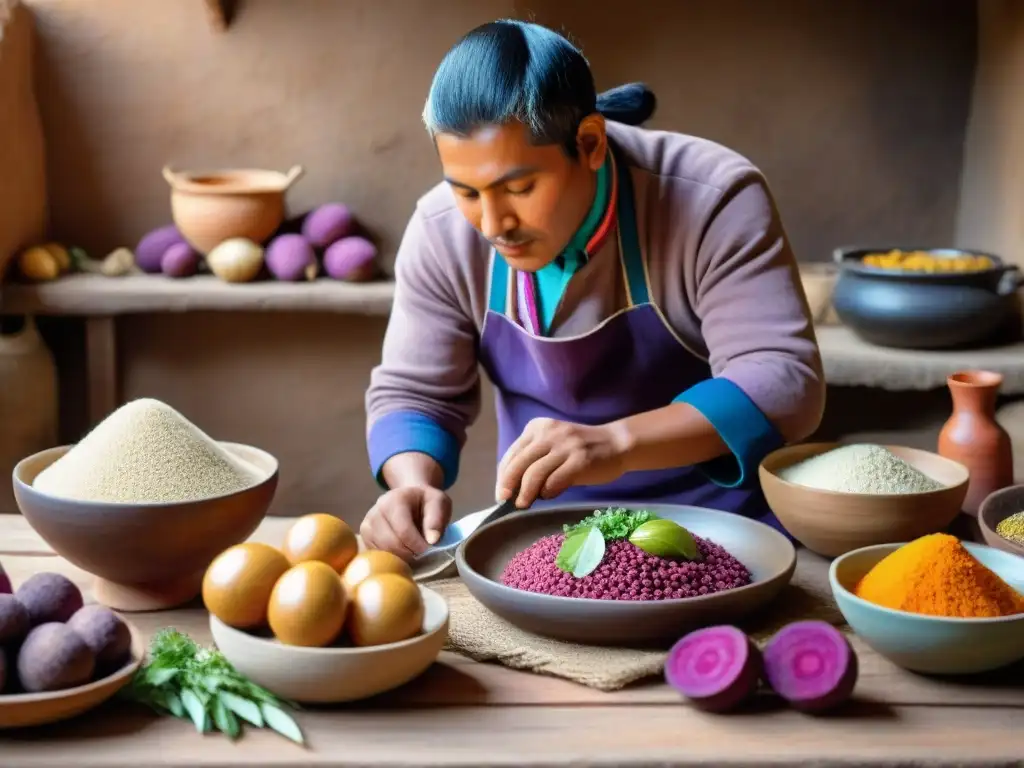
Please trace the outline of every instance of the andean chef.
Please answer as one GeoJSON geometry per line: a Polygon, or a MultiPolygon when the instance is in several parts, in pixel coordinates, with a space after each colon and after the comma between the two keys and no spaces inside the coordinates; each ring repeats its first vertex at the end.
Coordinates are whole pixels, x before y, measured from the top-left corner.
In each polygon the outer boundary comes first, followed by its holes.
{"type": "Polygon", "coordinates": [[[518,507],[543,499],[680,503],[716,508],[777,524],[761,497],[756,472],[761,458],[780,445],[807,438],[820,423],[826,394],[820,357],[794,257],[763,174],[744,157],[707,139],[639,128],[654,112],[654,95],[637,83],[597,95],[589,65],[579,50],[559,34],[535,24],[502,20],[473,29],[448,52],[434,76],[423,116],[441,163],[445,180],[420,199],[397,253],[395,300],[379,364],[367,392],[368,447],[372,470],[385,492],[366,516],[360,531],[367,544],[409,558],[439,538],[451,515],[447,490],[456,480],[466,430],[479,414],[481,367],[495,386],[498,423],[497,497],[506,499],[518,488],[518,507]]]}

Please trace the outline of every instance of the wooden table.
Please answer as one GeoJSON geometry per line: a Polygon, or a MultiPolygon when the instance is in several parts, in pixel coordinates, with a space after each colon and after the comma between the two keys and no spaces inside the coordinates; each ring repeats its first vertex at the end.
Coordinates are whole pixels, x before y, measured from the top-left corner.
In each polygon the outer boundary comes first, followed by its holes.
{"type": "MultiPolygon", "coordinates": [[[[902,766],[912,764],[999,766],[1024,765],[1024,666],[984,679],[945,682],[904,673],[857,642],[862,667],[856,703],[840,714],[813,719],[767,703],[757,712],[715,717],[695,711],[659,681],[615,693],[602,693],[567,682],[476,663],[448,653],[418,681],[370,703],[297,713],[310,746],[304,750],[269,732],[251,730],[234,745],[221,735],[200,736],[189,724],[127,705],[111,704],[68,723],[22,732],[0,732],[0,765],[4,768],[48,766],[250,766],[320,765],[339,766],[558,766],[815,765],[902,766]]],[[[16,585],[36,571],[61,571],[87,590],[89,576],[52,553],[19,516],[0,516],[0,560],[16,585]]],[[[147,634],[172,624],[204,643],[211,642],[204,610],[192,608],[163,613],[131,615],[131,620],[147,634]]],[[[277,544],[290,520],[270,519],[253,538],[277,544]]]]}

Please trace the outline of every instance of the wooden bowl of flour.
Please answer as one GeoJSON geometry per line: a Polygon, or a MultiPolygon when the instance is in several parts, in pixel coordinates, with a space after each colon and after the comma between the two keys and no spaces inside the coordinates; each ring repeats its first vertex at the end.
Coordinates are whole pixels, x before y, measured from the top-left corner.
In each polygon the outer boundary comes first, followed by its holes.
{"type": "Polygon", "coordinates": [[[264,519],[276,491],[278,480],[278,462],[271,454],[251,446],[221,442],[219,446],[261,470],[262,479],[249,487],[236,492],[189,501],[145,503],[82,501],[56,497],[32,487],[36,477],[73,447],[60,446],[27,457],[17,464],[13,473],[14,494],[19,508],[31,526],[57,554],[98,578],[93,590],[97,601],[119,611],[147,611],[169,609],[189,602],[199,595],[204,572],[213,558],[225,549],[248,538],[264,519]]]}
{"type": "Polygon", "coordinates": [[[860,548],[874,545],[910,541],[924,535],[945,530],[959,513],[967,491],[969,472],[963,465],[932,452],[901,446],[887,445],[881,446],[940,485],[938,489],[921,492],[901,493],[892,492],[862,493],[829,490],[795,483],[783,478],[784,470],[804,461],[841,447],[841,443],[808,443],[781,448],[767,456],[760,465],[759,478],[767,503],[787,531],[810,550],[828,557],[835,557],[860,548]]]}

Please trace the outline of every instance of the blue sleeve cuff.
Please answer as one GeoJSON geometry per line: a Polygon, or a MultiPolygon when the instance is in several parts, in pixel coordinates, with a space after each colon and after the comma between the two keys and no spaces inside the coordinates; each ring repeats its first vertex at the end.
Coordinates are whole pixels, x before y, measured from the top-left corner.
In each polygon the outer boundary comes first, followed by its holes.
{"type": "Polygon", "coordinates": [[[675,398],[673,402],[687,403],[700,412],[711,424],[731,451],[731,455],[726,455],[698,465],[698,469],[720,487],[739,488],[756,479],[758,467],[763,458],[784,444],[783,438],[763,413],[739,386],[726,378],[712,378],[700,382],[675,398]]]}
{"type": "Polygon", "coordinates": [[[443,469],[445,490],[453,485],[458,475],[460,451],[460,445],[455,436],[430,417],[415,411],[395,411],[385,415],[375,422],[370,430],[367,442],[371,469],[376,480],[382,488],[388,489],[380,473],[386,461],[395,455],[407,452],[417,452],[425,454],[436,460],[443,469]]]}

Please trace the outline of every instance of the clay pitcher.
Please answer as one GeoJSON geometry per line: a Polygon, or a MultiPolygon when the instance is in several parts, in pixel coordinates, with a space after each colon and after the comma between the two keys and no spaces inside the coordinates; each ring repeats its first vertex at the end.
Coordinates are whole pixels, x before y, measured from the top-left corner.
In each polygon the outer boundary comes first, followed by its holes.
{"type": "Polygon", "coordinates": [[[952,374],[946,381],[952,395],[953,413],[940,432],[937,450],[941,455],[961,463],[967,467],[970,473],[967,495],[963,504],[963,511],[975,517],[982,501],[990,494],[1013,483],[1013,462],[1011,441],[1008,434],[995,419],[996,401],[1003,378],[1001,374],[987,371],[965,371],[952,374]]]}

